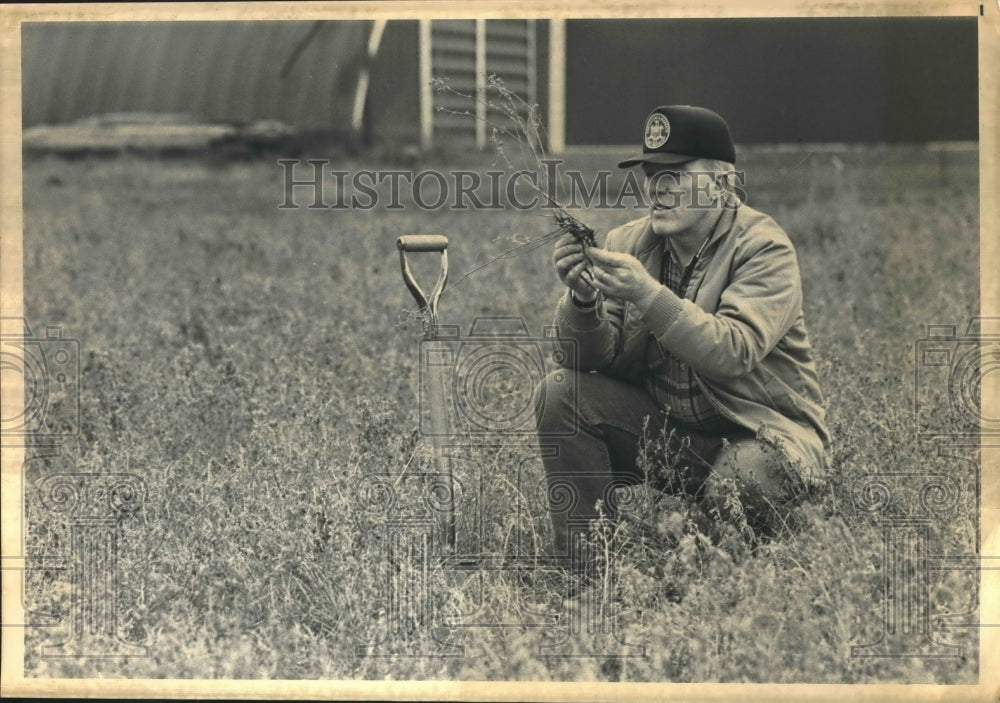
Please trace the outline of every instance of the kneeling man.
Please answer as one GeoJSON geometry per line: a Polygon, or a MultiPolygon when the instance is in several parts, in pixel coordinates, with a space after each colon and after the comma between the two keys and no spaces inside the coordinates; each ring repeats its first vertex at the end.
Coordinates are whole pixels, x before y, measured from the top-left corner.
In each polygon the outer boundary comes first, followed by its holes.
{"type": "Polygon", "coordinates": [[[574,533],[585,532],[601,501],[604,514],[615,517],[615,489],[644,480],[637,463],[644,426],[655,437],[664,428],[670,433],[655,488],[690,495],[716,520],[745,519],[753,538],[778,532],[798,499],[824,479],[829,438],[820,388],[802,311],[802,287],[795,251],[787,235],[772,219],[743,203],[734,185],[735,149],[725,120],[710,110],[688,106],[661,106],[646,120],[643,153],[618,164],[623,168],[642,165],[650,205],[649,213],[608,233],[605,248],[582,248],[570,233],[557,240],[553,257],[559,278],[569,288],[557,306],[556,319],[560,337],[567,340],[566,368],[546,377],[537,417],[540,443],[555,450],[543,452],[557,553],[569,557],[574,533]]]}

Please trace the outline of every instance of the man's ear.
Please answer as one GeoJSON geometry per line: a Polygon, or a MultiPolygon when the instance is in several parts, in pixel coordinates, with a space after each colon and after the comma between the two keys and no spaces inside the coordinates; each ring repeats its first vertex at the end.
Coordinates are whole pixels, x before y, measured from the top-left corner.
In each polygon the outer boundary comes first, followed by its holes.
{"type": "Polygon", "coordinates": [[[720,174],[716,174],[708,179],[707,188],[707,194],[711,202],[714,202],[724,196],[725,192],[723,182],[723,176],[720,174]]]}
{"type": "Polygon", "coordinates": [[[727,197],[733,190],[733,185],[732,181],[733,175],[731,172],[724,172],[717,174],[713,180],[713,187],[715,191],[714,197],[727,197]]]}

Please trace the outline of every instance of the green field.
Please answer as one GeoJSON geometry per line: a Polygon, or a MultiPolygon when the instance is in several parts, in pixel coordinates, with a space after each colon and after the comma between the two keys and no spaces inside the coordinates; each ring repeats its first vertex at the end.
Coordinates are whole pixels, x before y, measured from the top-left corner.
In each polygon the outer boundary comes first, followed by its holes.
{"type": "MultiPolygon", "coordinates": [[[[962,657],[855,657],[850,648],[878,640],[885,594],[881,526],[851,507],[851,481],[864,472],[942,472],[961,486],[953,515],[928,524],[927,551],[934,555],[968,556],[977,550],[977,456],[959,462],[916,440],[919,421],[953,427],[942,405],[917,418],[913,409],[915,350],[928,324],[964,325],[978,310],[978,165],[976,154],[897,147],[825,153],[756,149],[743,158],[750,204],[774,216],[796,243],[805,287],[805,317],[816,353],[834,439],[834,481],[816,504],[800,511],[799,530],[749,556],[734,545],[713,545],[673,508],[654,513],[649,534],[630,528],[603,538],[619,586],[602,591],[603,603],[621,609],[624,641],[645,644],[645,657],[546,658],[538,654],[561,610],[562,575],[554,568],[461,572],[433,568],[423,582],[439,614],[476,613],[477,622],[512,625],[447,628],[447,644],[463,657],[358,657],[355,647],[407,638],[386,629],[386,577],[407,563],[385,563],[384,515],[357,498],[373,475],[416,476],[428,463],[428,443],[419,436],[417,398],[420,327],[400,275],[394,238],[427,231],[450,236],[453,277],[552,226],[538,211],[281,210],[282,173],[273,161],[215,163],[193,159],[26,160],[24,170],[24,311],[34,331],[55,324],[80,342],[80,429],[60,457],[29,462],[25,469],[29,555],[43,560],[67,555],[68,518],[40,506],[37,486],[52,472],[129,472],[142,476],[147,490],[143,509],[120,524],[118,625],[126,639],[148,646],[148,656],[123,659],[41,658],[38,647],[65,639],[70,599],[66,572],[43,570],[29,578],[28,605],[64,627],[27,629],[27,675],[208,678],[860,682],[887,681],[969,683],[978,679],[977,629],[976,571],[930,571],[926,602],[935,639],[962,646],[962,657]]],[[[550,529],[537,487],[542,471],[527,439],[501,449],[473,448],[454,463],[458,479],[484,489],[459,503],[459,544],[500,555],[541,553],[550,529]]],[[[560,289],[546,248],[487,265],[441,299],[442,321],[467,329],[478,316],[520,316],[534,336],[549,324],[560,289]]],[[[591,210],[578,215],[601,232],[639,213],[591,210]]],[[[567,156],[568,167],[610,168],[613,156],[567,156]]],[[[409,624],[421,654],[433,650],[429,627],[409,624]]],[[[420,278],[434,277],[436,255],[422,255],[420,278]]],[[[592,638],[582,635],[568,642],[568,651],[586,652],[592,638]]],[[[372,162],[339,159],[332,168],[372,168],[372,162]]],[[[901,514],[916,510],[912,496],[897,507],[901,514]]],[[[400,503],[420,499],[401,491],[400,503]]]]}

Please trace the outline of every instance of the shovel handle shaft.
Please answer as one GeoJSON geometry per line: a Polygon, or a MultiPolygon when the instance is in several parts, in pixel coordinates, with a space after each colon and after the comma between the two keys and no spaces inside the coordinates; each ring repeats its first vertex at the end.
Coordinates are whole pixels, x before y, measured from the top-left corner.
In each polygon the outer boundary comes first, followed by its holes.
{"type": "Polygon", "coordinates": [[[406,235],[397,238],[397,247],[400,251],[407,252],[442,252],[447,249],[448,241],[447,237],[443,235],[406,235]]]}
{"type": "MultiPolygon", "coordinates": [[[[448,237],[441,235],[404,235],[397,239],[401,269],[404,281],[424,315],[425,327],[425,341],[437,341],[437,304],[448,278],[448,237]],[[415,279],[407,261],[407,253],[436,252],[441,254],[439,276],[429,296],[425,294],[415,279]]],[[[448,419],[445,401],[443,370],[436,365],[430,365],[428,369],[429,395],[435,457],[438,472],[446,487],[447,493],[438,514],[439,527],[445,548],[450,553],[456,545],[454,501],[454,485],[450,461],[441,444],[447,437],[448,419]]]]}

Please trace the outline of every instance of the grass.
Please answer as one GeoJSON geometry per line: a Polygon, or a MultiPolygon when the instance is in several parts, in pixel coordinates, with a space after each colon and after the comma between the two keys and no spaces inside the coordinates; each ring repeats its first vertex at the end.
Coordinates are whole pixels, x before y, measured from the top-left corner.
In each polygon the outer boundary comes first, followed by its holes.
{"type": "MultiPolygon", "coordinates": [[[[562,574],[553,568],[413,572],[408,559],[389,561],[377,475],[396,485],[394,515],[421,518],[429,451],[418,429],[417,389],[420,330],[400,276],[394,242],[400,233],[437,232],[449,235],[455,275],[508,248],[515,232],[528,236],[552,229],[536,212],[358,211],[280,210],[282,174],[274,162],[28,159],[24,169],[24,260],[26,313],[33,326],[58,325],[80,342],[81,430],[60,456],[26,464],[27,543],[32,557],[66,556],[68,523],[39,504],[38,481],[54,472],[133,472],[144,478],[148,493],[142,510],[119,526],[120,626],[125,638],[148,645],[148,656],[128,659],[55,659],[39,657],[39,645],[64,639],[70,596],[65,572],[38,572],[30,583],[29,605],[63,627],[27,630],[27,675],[180,678],[575,680],[969,683],[978,677],[978,639],[974,627],[952,627],[978,603],[976,571],[929,571],[929,606],[935,638],[964,646],[963,658],[852,658],[851,647],[878,639],[884,590],[880,525],[851,507],[853,477],[870,472],[947,472],[962,488],[953,518],[930,521],[927,552],[936,555],[969,555],[977,551],[977,456],[959,462],[916,440],[917,421],[950,423],[942,408],[918,419],[912,411],[916,345],[926,324],[962,324],[978,311],[978,186],[974,153],[939,156],[919,148],[896,147],[829,154],[752,150],[744,158],[751,204],[773,215],[796,242],[805,288],[805,316],[818,361],[834,436],[834,480],[815,505],[800,510],[798,530],[752,554],[707,540],[680,502],[657,507],[645,521],[597,530],[594,537],[609,568],[599,603],[622,612],[620,637],[645,646],[646,657],[545,658],[538,653],[565,621],[562,574]],[[390,576],[413,585],[440,618],[510,626],[441,628],[434,631],[411,614],[391,622],[384,585],[390,576]],[[358,657],[356,647],[411,637],[418,652],[462,649],[464,657],[358,657]]],[[[531,560],[549,541],[539,462],[527,438],[506,438],[501,448],[484,445],[452,450],[463,496],[459,512],[460,548],[531,560]]],[[[560,289],[545,249],[489,265],[441,299],[442,321],[468,327],[480,316],[519,316],[536,336],[548,324],[560,289]]],[[[621,210],[579,214],[601,232],[636,215],[621,210]]],[[[434,278],[436,255],[413,256],[421,282],[434,278]]],[[[585,652],[601,638],[570,636],[564,651],[585,652]]],[[[603,168],[612,159],[566,157],[572,167],[603,168]]],[[[900,486],[898,509],[913,512],[918,500],[900,486]]],[[[517,389],[496,387],[501,402],[518,403],[517,389]]],[[[372,164],[347,161],[331,167],[349,169],[372,164]]]]}

